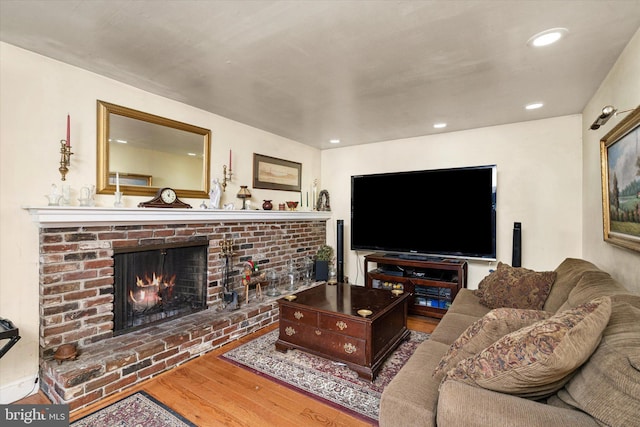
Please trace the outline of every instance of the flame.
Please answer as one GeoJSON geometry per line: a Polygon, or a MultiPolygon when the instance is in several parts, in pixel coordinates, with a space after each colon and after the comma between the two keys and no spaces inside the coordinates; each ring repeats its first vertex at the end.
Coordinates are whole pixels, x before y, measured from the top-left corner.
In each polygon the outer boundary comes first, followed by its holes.
{"type": "Polygon", "coordinates": [[[172,275],[165,280],[165,276],[156,274],[154,271],[151,276],[146,275],[142,278],[136,275],[136,282],[135,289],[129,290],[129,297],[135,311],[143,311],[162,303],[162,296],[165,295],[169,300],[172,295],[175,283],[176,275],[172,275]]]}

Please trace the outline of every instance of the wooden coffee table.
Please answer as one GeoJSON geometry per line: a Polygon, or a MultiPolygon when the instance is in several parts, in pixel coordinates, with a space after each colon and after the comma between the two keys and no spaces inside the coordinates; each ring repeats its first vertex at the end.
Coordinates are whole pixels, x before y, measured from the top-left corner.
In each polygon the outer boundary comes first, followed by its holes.
{"type": "Polygon", "coordinates": [[[407,328],[407,313],[409,294],[394,295],[388,290],[372,289],[344,284],[331,285],[323,284],[296,294],[294,299],[290,301],[284,298],[279,299],[279,338],[275,345],[277,350],[284,351],[291,349],[298,349],[345,364],[357,372],[360,377],[370,380],[374,379],[384,361],[402,341],[408,338],[410,332],[407,328]],[[358,310],[371,310],[371,314],[364,318],[358,314],[358,310]]]}

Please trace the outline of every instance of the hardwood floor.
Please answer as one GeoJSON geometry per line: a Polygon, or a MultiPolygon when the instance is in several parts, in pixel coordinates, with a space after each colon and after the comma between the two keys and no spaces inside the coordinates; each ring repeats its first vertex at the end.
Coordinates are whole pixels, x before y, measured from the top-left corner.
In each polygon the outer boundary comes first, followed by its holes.
{"type": "MultiPolygon", "coordinates": [[[[317,426],[348,427],[370,426],[370,424],[305,395],[224,361],[217,356],[277,327],[273,325],[193,360],[154,378],[71,414],[71,422],[76,420],[139,390],[143,390],[184,416],[199,426],[292,426],[317,426]]],[[[417,316],[410,316],[408,322],[409,329],[431,333],[439,320],[417,316]]],[[[50,403],[43,393],[39,393],[15,403],[30,404],[50,403]]]]}

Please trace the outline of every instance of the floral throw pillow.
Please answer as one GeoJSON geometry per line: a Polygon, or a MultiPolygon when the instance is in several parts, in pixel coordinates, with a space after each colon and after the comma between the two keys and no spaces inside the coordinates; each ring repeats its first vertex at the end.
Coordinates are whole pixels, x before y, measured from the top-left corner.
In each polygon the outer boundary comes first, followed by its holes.
{"type": "Polygon", "coordinates": [[[605,296],[593,300],[570,310],[562,312],[506,335],[476,355],[463,360],[447,373],[443,381],[454,380],[491,390],[526,397],[539,398],[551,395],[561,388],[569,379],[572,373],[587,360],[598,345],[611,314],[611,299],[605,296]]]}
{"type": "Polygon", "coordinates": [[[479,303],[493,309],[503,307],[538,310],[542,309],[557,275],[556,271],[538,272],[523,268],[515,268],[503,263],[499,263],[497,270],[482,281],[479,286],[479,292],[475,293],[480,297],[479,303]],[[490,278],[493,274],[496,277],[490,278]]]}
{"type": "Polygon", "coordinates": [[[499,308],[491,311],[473,323],[456,339],[433,372],[433,377],[445,373],[456,366],[458,362],[468,357],[475,355],[507,334],[544,319],[551,317],[552,313],[536,310],[504,308],[499,308]]]}

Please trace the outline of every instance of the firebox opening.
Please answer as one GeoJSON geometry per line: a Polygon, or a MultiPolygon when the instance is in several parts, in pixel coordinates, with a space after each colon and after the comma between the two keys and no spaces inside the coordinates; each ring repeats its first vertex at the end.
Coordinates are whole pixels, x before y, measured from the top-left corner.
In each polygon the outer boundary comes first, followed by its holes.
{"type": "Polygon", "coordinates": [[[208,243],[186,243],[157,245],[117,250],[114,255],[114,335],[120,335],[156,323],[202,310],[206,308],[207,269],[207,255],[208,243]]]}

